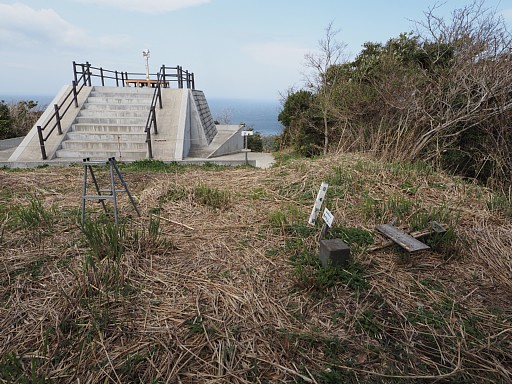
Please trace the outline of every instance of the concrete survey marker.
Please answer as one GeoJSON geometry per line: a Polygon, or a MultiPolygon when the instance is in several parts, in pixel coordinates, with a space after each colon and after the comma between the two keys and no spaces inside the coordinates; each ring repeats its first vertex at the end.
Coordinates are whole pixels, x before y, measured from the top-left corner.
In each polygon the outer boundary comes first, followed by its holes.
{"type": "Polygon", "coordinates": [[[325,198],[326,193],[328,188],[328,184],[324,182],[322,182],[320,189],[318,193],[311,213],[308,222],[309,225],[315,225],[316,221],[317,218],[320,211],[325,198]]]}
{"type": "MultiPolygon", "coordinates": [[[[348,264],[350,260],[350,247],[340,239],[323,239],[328,233],[333,224],[334,216],[332,212],[327,208],[325,208],[322,215],[324,223],[321,231],[319,245],[320,245],[319,256],[320,262],[323,268],[334,267],[339,267],[348,264]]],[[[323,205],[328,187],[328,183],[322,182],[318,193],[310,216],[308,222],[309,225],[315,225],[317,219],[323,205]]]]}
{"type": "Polygon", "coordinates": [[[320,241],[320,256],[319,254],[321,265],[325,268],[331,266],[336,267],[343,266],[348,264],[350,260],[350,250],[349,246],[340,239],[324,239],[320,241]]]}

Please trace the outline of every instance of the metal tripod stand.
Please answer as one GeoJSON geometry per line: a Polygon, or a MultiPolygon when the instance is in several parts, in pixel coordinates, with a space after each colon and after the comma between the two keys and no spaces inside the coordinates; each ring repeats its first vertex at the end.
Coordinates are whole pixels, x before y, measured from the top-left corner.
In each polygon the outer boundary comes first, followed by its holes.
{"type": "Polygon", "coordinates": [[[118,230],[119,228],[119,223],[117,203],[117,192],[126,192],[138,216],[140,217],[140,213],[132,196],[129,191],[128,187],[121,174],[114,156],[106,161],[91,161],[89,158],[83,159],[84,171],[82,205],[82,227],[84,226],[85,220],[85,208],[86,200],[95,200],[101,203],[106,214],[107,212],[105,201],[109,200],[113,200],[115,222],[118,230]],[[93,166],[106,165],[104,164],[109,164],[110,184],[110,189],[102,190],[99,186],[98,181],[93,170],[93,166]],[[87,176],[89,172],[95,188],[97,195],[87,195],[87,176]],[[122,189],[116,189],[116,175],[122,185],[122,189]]]}

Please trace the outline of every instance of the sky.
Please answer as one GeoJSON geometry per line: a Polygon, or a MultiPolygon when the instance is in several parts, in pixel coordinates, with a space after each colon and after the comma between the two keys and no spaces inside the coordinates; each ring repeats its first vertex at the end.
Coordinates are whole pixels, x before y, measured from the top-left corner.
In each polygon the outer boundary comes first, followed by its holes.
{"type": "MultiPolygon", "coordinates": [[[[63,85],[70,84],[73,78],[72,62],[90,62],[93,66],[128,72],[145,72],[143,49],[150,49],[149,65],[151,73],[156,73],[161,65],[173,67],[178,65],[194,73],[196,88],[204,91],[207,98],[266,100],[279,100],[288,89],[301,87],[306,69],[304,55],[316,52],[329,24],[337,31],[336,40],[346,45],[344,55],[351,59],[360,52],[363,44],[368,41],[385,43],[388,39],[414,29],[414,21],[424,21],[426,11],[437,4],[436,14],[448,18],[453,10],[468,5],[472,1],[448,0],[443,2],[426,0],[117,0],[24,0],[12,1],[0,0],[0,94],[24,97],[43,96],[54,96],[63,85]]],[[[508,24],[512,24],[512,0],[486,0],[485,5],[504,17],[508,24]]]]}

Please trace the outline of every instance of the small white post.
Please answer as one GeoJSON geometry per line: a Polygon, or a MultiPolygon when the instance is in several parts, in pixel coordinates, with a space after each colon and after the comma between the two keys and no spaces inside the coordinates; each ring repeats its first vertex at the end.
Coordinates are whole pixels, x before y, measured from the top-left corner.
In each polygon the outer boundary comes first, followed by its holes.
{"type": "MultiPolygon", "coordinates": [[[[251,130],[245,130],[241,131],[241,134],[244,139],[244,149],[241,151],[245,152],[245,163],[247,166],[248,162],[248,152],[250,152],[250,149],[248,149],[248,136],[251,136],[255,133],[251,130]]],[[[244,129],[245,126],[244,122],[243,124],[242,122],[241,125],[244,129]]]]}
{"type": "Polygon", "coordinates": [[[322,182],[321,186],[318,193],[311,213],[308,222],[309,225],[315,225],[316,220],[321,209],[326,193],[328,188],[328,184],[324,182],[322,182]]]}
{"type": "Polygon", "coordinates": [[[146,72],[146,80],[150,81],[149,80],[149,64],[150,50],[148,49],[144,49],[142,53],[145,60],[146,72]]]}

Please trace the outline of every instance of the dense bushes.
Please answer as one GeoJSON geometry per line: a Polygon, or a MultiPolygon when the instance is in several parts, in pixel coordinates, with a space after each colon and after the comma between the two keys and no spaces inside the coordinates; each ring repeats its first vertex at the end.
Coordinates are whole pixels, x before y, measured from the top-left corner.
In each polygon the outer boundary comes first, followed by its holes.
{"type": "Polygon", "coordinates": [[[26,135],[33,126],[36,123],[42,112],[41,110],[37,108],[38,104],[37,102],[31,100],[27,101],[20,101],[15,103],[9,104],[2,100],[0,103],[0,139],[7,139],[26,135]]]}
{"type": "Polygon", "coordinates": [[[2,100],[0,103],[0,139],[6,139],[14,137],[12,133],[12,119],[11,117],[9,108],[7,104],[2,100]]]}
{"type": "Polygon", "coordinates": [[[321,123],[319,112],[315,104],[315,97],[313,93],[305,90],[301,90],[289,94],[282,110],[277,118],[285,126],[282,136],[284,145],[292,146],[299,153],[304,156],[310,157],[321,153],[323,139],[317,128],[321,123]]]}
{"type": "MultiPolygon", "coordinates": [[[[426,13],[426,21],[416,23],[417,33],[405,33],[382,44],[367,42],[353,61],[332,63],[320,76],[320,82],[306,89],[290,92],[285,99],[279,119],[285,127],[283,135],[284,142],[303,155],[320,154],[323,143],[328,143],[328,151],[370,151],[380,158],[406,161],[425,160],[470,177],[474,177],[491,185],[505,185],[512,180],[512,133],[509,127],[512,116],[512,100],[509,93],[512,88],[511,49],[512,37],[505,27],[504,20],[485,8],[482,2],[476,2],[453,12],[453,18],[447,21],[430,11],[426,13]],[[323,120],[320,110],[328,116],[323,120]],[[326,102],[327,87],[330,98],[326,102]]],[[[323,51],[326,56],[331,52],[323,51]]]]}

